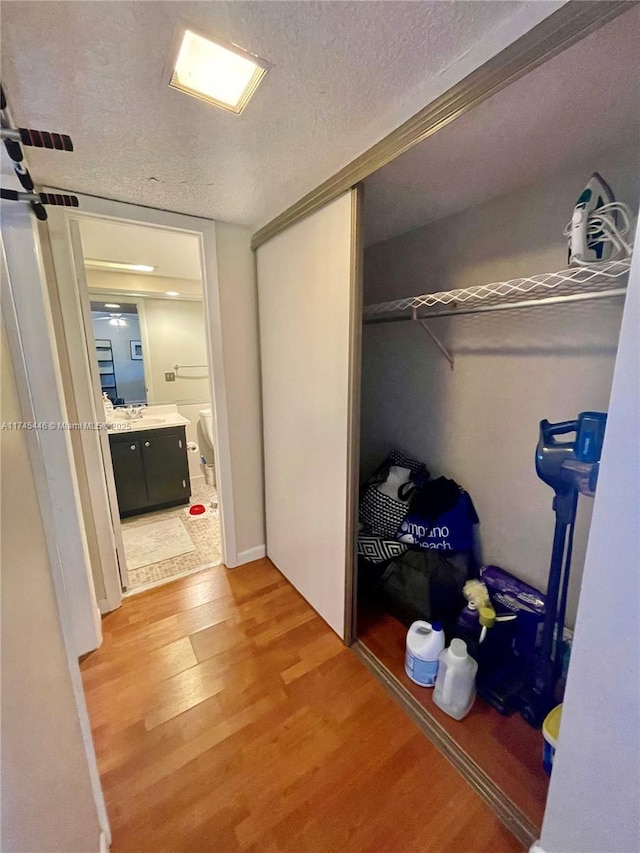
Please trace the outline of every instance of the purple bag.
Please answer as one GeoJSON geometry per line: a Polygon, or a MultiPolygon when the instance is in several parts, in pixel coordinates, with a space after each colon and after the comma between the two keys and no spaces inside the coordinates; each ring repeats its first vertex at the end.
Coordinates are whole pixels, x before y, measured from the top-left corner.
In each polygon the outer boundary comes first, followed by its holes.
{"type": "Polygon", "coordinates": [[[518,617],[514,648],[518,655],[527,658],[534,654],[539,642],[544,620],[546,597],[543,593],[496,566],[491,565],[480,568],[480,577],[487,587],[492,602],[498,614],[506,612],[516,612],[518,617]]]}

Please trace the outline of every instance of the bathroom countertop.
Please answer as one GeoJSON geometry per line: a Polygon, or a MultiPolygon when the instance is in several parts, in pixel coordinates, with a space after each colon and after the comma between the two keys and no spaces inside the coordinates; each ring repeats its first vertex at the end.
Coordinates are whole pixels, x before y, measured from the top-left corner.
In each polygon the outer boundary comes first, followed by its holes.
{"type": "Polygon", "coordinates": [[[144,416],[140,418],[127,419],[126,417],[116,415],[108,421],[114,426],[108,429],[108,434],[119,434],[126,432],[160,429],[171,427],[188,425],[192,422],[177,412],[177,407],[167,406],[150,407],[144,410],[144,416]]]}

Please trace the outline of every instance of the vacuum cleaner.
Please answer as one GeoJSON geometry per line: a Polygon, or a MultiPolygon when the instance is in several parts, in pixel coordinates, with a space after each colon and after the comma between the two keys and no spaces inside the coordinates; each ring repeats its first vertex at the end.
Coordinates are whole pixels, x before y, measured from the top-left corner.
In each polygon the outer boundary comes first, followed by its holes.
{"type": "Polygon", "coordinates": [[[561,675],[564,627],[566,612],[575,523],[579,493],[592,497],[595,493],[600,457],[606,424],[606,413],[582,412],[576,420],[553,424],[546,420],[541,421],[538,442],[535,454],[535,464],[537,476],[554,490],[553,507],[555,514],[555,525],[546,598],[546,607],[541,640],[533,666],[530,683],[520,694],[518,703],[521,714],[532,725],[539,726],[554,705],[554,688],[561,675]],[[574,441],[560,441],[557,437],[575,433],[574,441]]]}
{"type": "Polygon", "coordinates": [[[555,524],[547,591],[540,639],[533,652],[526,657],[514,653],[515,639],[508,634],[515,629],[513,624],[492,628],[487,635],[488,641],[478,648],[479,669],[477,686],[479,695],[503,715],[519,711],[525,720],[539,728],[548,712],[557,704],[553,691],[562,674],[564,628],[567,604],[575,522],[579,495],[594,496],[606,423],[606,413],[584,412],[575,420],[558,423],[540,422],[539,437],[535,453],[536,474],[554,490],[553,505],[555,524]],[[570,441],[559,439],[572,433],[576,436],[570,441]]]}

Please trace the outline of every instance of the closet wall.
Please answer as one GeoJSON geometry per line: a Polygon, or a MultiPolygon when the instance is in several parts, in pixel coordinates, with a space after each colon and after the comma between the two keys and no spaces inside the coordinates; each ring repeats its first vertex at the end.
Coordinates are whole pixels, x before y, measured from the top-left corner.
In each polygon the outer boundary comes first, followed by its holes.
{"type": "MultiPolygon", "coordinates": [[[[453,477],[471,493],[479,515],[483,560],[500,565],[542,589],[546,586],[553,528],[552,491],[536,477],[533,460],[540,419],[569,420],[582,410],[607,410],[623,304],[617,299],[430,321],[433,329],[453,352],[456,362],[453,372],[420,326],[409,322],[363,327],[361,474],[366,476],[393,446],[426,461],[433,474],[453,477]]],[[[590,173],[598,169],[610,183],[617,197],[637,210],[640,193],[640,160],[637,148],[610,151],[588,162],[576,163],[562,173],[367,249],[364,264],[364,304],[412,295],[469,286],[561,269],[566,266],[566,241],[561,232],[590,173]]],[[[591,500],[580,500],[568,621],[573,621],[590,520],[591,500]]]]}

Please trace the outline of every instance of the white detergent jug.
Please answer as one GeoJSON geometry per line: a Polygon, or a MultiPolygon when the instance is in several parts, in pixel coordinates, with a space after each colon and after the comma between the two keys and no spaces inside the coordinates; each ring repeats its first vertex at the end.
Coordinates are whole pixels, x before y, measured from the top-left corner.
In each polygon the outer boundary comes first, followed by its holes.
{"type": "Polygon", "coordinates": [[[453,639],[450,646],[440,654],[438,672],[433,697],[434,703],[442,710],[456,720],[460,720],[467,715],[473,704],[475,697],[475,680],[478,667],[477,663],[467,652],[467,647],[465,641],[458,639],[453,639]]]}
{"type": "Polygon", "coordinates": [[[441,624],[437,622],[431,623],[419,619],[411,625],[407,634],[405,664],[405,670],[410,679],[420,686],[431,687],[435,684],[439,663],[438,658],[444,647],[445,639],[441,624]]]}

